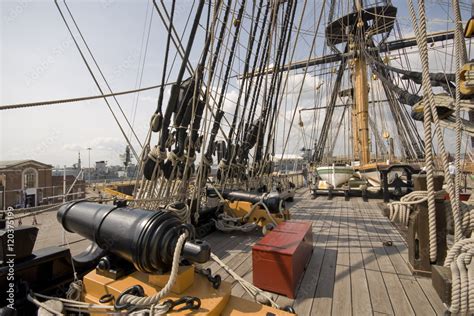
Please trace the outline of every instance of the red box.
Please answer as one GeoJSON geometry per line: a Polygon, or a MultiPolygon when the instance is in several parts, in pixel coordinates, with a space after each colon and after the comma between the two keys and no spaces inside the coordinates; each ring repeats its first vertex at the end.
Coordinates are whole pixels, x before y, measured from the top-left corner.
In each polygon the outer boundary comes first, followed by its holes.
{"type": "Polygon", "coordinates": [[[312,233],[312,223],[299,221],[287,221],[280,224],[272,231],[255,244],[252,248],[253,272],[253,284],[261,289],[284,295],[290,298],[295,298],[296,288],[311,257],[313,248],[312,233]]]}

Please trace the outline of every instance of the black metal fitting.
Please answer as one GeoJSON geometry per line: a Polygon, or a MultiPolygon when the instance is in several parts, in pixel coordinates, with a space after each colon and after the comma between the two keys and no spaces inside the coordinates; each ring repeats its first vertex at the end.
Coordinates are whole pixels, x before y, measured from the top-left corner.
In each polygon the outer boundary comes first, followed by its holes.
{"type": "Polygon", "coordinates": [[[118,310],[130,309],[133,305],[129,303],[121,303],[123,296],[127,294],[137,296],[144,297],[145,293],[143,287],[139,285],[135,285],[127,289],[121,293],[120,294],[115,301],[114,306],[115,309],[118,310]]]}
{"type": "Polygon", "coordinates": [[[197,272],[207,277],[208,281],[211,282],[214,289],[218,289],[220,287],[221,283],[222,280],[220,275],[218,274],[217,273],[214,277],[212,274],[212,270],[209,268],[205,269],[203,269],[197,270],[197,272]]]}
{"type": "Polygon", "coordinates": [[[187,296],[183,296],[183,297],[174,301],[172,300],[168,300],[164,302],[164,306],[165,305],[169,306],[169,311],[176,310],[174,311],[192,310],[196,310],[200,308],[201,306],[201,300],[197,297],[187,296]],[[175,309],[176,306],[182,305],[183,304],[185,305],[179,308],[180,309],[175,309]]]}

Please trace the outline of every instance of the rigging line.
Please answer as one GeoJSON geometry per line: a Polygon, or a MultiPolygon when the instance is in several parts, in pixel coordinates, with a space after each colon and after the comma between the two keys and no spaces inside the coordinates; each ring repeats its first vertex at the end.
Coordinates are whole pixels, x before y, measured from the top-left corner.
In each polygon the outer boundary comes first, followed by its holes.
{"type": "MultiPolygon", "coordinates": [[[[68,30],[68,31],[72,38],[86,66],[96,85],[102,95],[104,94],[96,78],[91,69],[89,64],[86,59],[72,32],[71,28],[70,28],[60,7],[57,0],[55,0],[55,4],[68,30]]],[[[138,160],[138,156],[135,150],[127,136],[117,117],[111,107],[107,99],[104,96],[104,100],[112,114],[114,119],[127,142],[131,149],[137,161],[138,160]]]]}
{"type": "MultiPolygon", "coordinates": [[[[129,90],[107,94],[102,94],[93,96],[79,97],[73,98],[52,100],[46,101],[40,101],[27,103],[11,104],[4,105],[0,106],[0,111],[4,110],[8,110],[24,108],[41,106],[54,105],[67,103],[71,103],[85,101],[97,99],[103,99],[109,97],[117,96],[135,93],[161,88],[161,84],[137,89],[129,90]]],[[[165,86],[171,85],[174,83],[166,83],[165,86]]]]}
{"type": "MultiPolygon", "coordinates": [[[[224,80],[222,84],[219,97],[218,102],[216,106],[217,110],[215,120],[211,130],[211,134],[209,140],[208,146],[206,152],[205,151],[206,158],[210,160],[210,158],[212,155],[212,151],[214,147],[213,143],[220,125],[222,116],[224,116],[224,113],[221,108],[223,101],[223,97],[226,92],[227,88],[227,83],[229,78],[231,66],[233,62],[233,58],[235,51],[235,47],[239,36],[240,30],[240,26],[238,23],[235,28],[231,45],[231,49],[228,57],[228,61],[227,66],[225,70],[224,76],[224,80]]],[[[244,8],[246,0],[243,0],[240,8],[237,15],[237,20],[241,21],[244,8]]]]}
{"type": "MultiPolygon", "coordinates": [[[[297,1],[295,1],[290,8],[290,3],[288,3],[287,8],[285,15],[286,22],[284,24],[284,29],[281,35],[281,40],[279,44],[278,53],[281,56],[278,56],[276,65],[279,67],[283,66],[286,62],[291,40],[292,31],[286,32],[288,25],[293,26],[296,13],[297,1]],[[285,46],[285,42],[287,43],[285,46]]],[[[281,86],[284,74],[280,73],[281,74],[277,74],[275,82],[276,86],[276,93],[273,85],[273,89],[270,95],[271,99],[270,98],[269,105],[274,101],[274,105],[272,111],[273,112],[270,121],[270,128],[273,124],[275,119],[275,115],[280,111],[283,98],[281,94],[281,86]]],[[[271,132],[269,131],[267,138],[267,144],[266,153],[268,153],[269,147],[269,143],[272,136],[274,142],[274,137],[275,131],[271,132]]],[[[274,128],[276,130],[276,123],[274,128]]]]}
{"type": "MultiPolygon", "coordinates": [[[[155,112],[156,114],[161,113],[164,94],[164,84],[166,79],[166,75],[168,60],[170,45],[171,38],[172,34],[171,28],[169,28],[167,36],[165,52],[163,69],[162,71],[162,75],[161,86],[157,103],[157,108],[155,112]]],[[[171,12],[169,20],[170,20],[170,25],[172,25],[174,16],[175,6],[176,0],[172,2],[171,12]]]]}
{"type": "MultiPolygon", "coordinates": [[[[300,100],[301,96],[301,93],[304,83],[308,69],[308,65],[310,61],[311,57],[311,53],[313,52],[316,41],[317,36],[314,36],[309,55],[307,61],[300,89],[296,102],[295,107],[289,128],[286,140],[283,148],[283,152],[281,158],[282,160],[283,158],[283,153],[285,152],[289,139],[295,116],[298,108],[298,104],[300,100]]],[[[323,0],[317,27],[316,32],[319,30],[320,24],[326,3],[326,0],[323,0]]]]}
{"type": "MultiPolygon", "coordinates": [[[[142,85],[144,70],[147,55],[152,23],[154,11],[151,9],[150,19],[148,27],[148,33],[146,37],[145,49],[141,66],[141,74],[139,68],[137,71],[136,84],[136,88],[140,88],[142,85]],[[140,78],[138,77],[140,74],[140,78]]],[[[138,108],[139,98],[140,93],[137,93],[136,95],[134,107],[132,115],[132,128],[135,122],[137,109],[138,108]]],[[[146,24],[147,19],[149,10],[149,6],[150,2],[147,2],[146,18],[145,20],[142,39],[140,56],[142,56],[143,44],[145,40],[146,24]]],[[[132,130],[128,136],[131,137],[132,130]]]]}
{"type": "MultiPolygon", "coordinates": [[[[182,42],[188,26],[194,7],[196,3],[196,1],[193,1],[192,4],[191,8],[188,15],[187,19],[180,37],[178,38],[180,42],[182,42]]],[[[174,55],[170,70],[167,77],[167,81],[169,80],[175,65],[176,60],[178,55],[178,51],[176,51],[174,55]]],[[[167,12],[165,9],[165,13],[167,14],[167,12]]]]}
{"type": "MultiPolygon", "coordinates": [[[[156,0],[153,0],[154,7],[157,12],[161,18],[162,22],[168,31],[169,31],[170,28],[173,33],[173,37],[171,38],[177,50],[177,51],[183,60],[184,58],[185,52],[181,40],[178,35],[175,28],[174,28],[173,24],[167,22],[163,13],[164,12],[169,21],[169,14],[162,0],[161,3],[163,6],[162,10],[159,9],[156,0]]],[[[186,63],[186,68],[191,75],[193,74],[193,68],[189,60],[187,60],[186,63]]],[[[190,14],[191,16],[191,11],[190,14]]]]}
{"type": "MultiPolygon", "coordinates": [[[[66,8],[72,20],[74,25],[78,32],[84,44],[100,74],[110,92],[113,93],[113,91],[110,86],[103,73],[91,50],[84,37],[78,25],[75,20],[75,19],[66,2],[66,0],[63,0],[66,8]]],[[[134,136],[141,148],[143,146],[140,140],[136,134],[127,116],[124,112],[120,104],[114,95],[112,98],[113,98],[117,105],[126,122],[134,136]]]]}
{"type": "MultiPolygon", "coordinates": [[[[250,63],[252,56],[251,52],[254,44],[256,35],[258,30],[258,23],[252,23],[260,17],[263,5],[263,0],[260,0],[257,12],[255,17],[255,13],[257,2],[253,0],[251,26],[248,40],[250,44],[247,49],[246,60],[244,66],[244,71],[250,67],[250,63]]],[[[243,128],[245,120],[245,116],[247,109],[246,95],[245,95],[243,108],[241,112],[240,119],[235,136],[235,141],[237,144],[240,143],[240,139],[243,132],[243,128]]],[[[239,93],[238,100],[237,104],[240,104],[241,98],[248,90],[252,81],[250,77],[250,80],[243,79],[239,93]]]]}
{"type": "MultiPolygon", "coordinates": [[[[200,0],[195,15],[194,19],[188,38],[182,64],[179,71],[177,76],[176,83],[173,87],[178,92],[181,86],[186,68],[189,62],[189,58],[192,48],[200,18],[203,10],[204,4],[204,0],[200,0]]],[[[178,99],[174,100],[171,97],[170,99],[164,115],[161,128],[161,133],[159,143],[159,148],[161,152],[166,152],[166,144],[170,131],[170,120],[174,110],[174,107],[178,105],[178,99]],[[171,103],[173,102],[177,103],[174,105],[171,103]]],[[[173,28],[172,22],[170,19],[170,27],[173,28]]],[[[197,74],[195,73],[191,73],[193,77],[197,74]]],[[[171,93],[174,94],[173,90],[171,93]]]]}
{"type": "MultiPolygon", "coordinates": [[[[260,28],[259,36],[257,44],[257,50],[253,61],[252,68],[255,68],[260,58],[260,53],[262,46],[262,40],[264,35],[268,17],[269,10],[270,6],[268,4],[265,9],[262,25],[261,30],[260,28]]],[[[258,87],[259,82],[259,78],[257,78],[256,82],[253,82],[253,78],[251,77],[245,93],[244,103],[246,108],[252,94],[254,98],[255,91],[258,87]]],[[[252,123],[253,117],[252,113],[255,111],[253,103],[253,99],[252,99],[248,113],[247,117],[247,121],[245,122],[243,130],[246,131],[248,130],[250,124],[252,123]]],[[[262,59],[264,53],[262,51],[262,59]]],[[[257,27],[259,22],[257,20],[257,27]]],[[[266,45],[266,41],[264,45],[266,45]]]]}
{"type": "MultiPolygon", "coordinates": [[[[228,138],[230,139],[233,137],[235,126],[237,122],[238,111],[240,104],[241,99],[244,89],[245,91],[246,78],[243,78],[241,82],[238,97],[236,103],[236,107],[234,111],[234,116],[231,128],[228,134],[228,138]]],[[[248,39],[248,47],[246,53],[244,68],[244,72],[248,71],[251,57],[251,52],[253,47],[255,35],[258,28],[252,24],[251,29],[251,35],[248,39]]],[[[257,19],[260,14],[262,5],[262,0],[260,0],[260,3],[257,15],[257,19]]],[[[244,103],[242,111],[242,116],[244,116],[246,109],[246,103],[244,103]]],[[[253,11],[254,11],[256,3],[254,1],[253,6],[253,11]]],[[[238,129],[240,127],[243,120],[240,121],[238,129]]],[[[231,144],[228,144],[228,147],[231,148],[231,144]]],[[[236,142],[237,140],[237,135],[238,131],[236,134],[236,142]]],[[[230,168],[229,171],[230,173],[230,168]]]]}
{"type": "MultiPolygon", "coordinates": [[[[405,129],[405,133],[409,136],[406,141],[406,145],[411,144],[418,156],[421,156],[422,152],[420,148],[422,147],[422,141],[420,136],[415,125],[411,119],[409,119],[409,114],[405,106],[400,106],[400,103],[395,98],[391,94],[389,98],[393,104],[390,104],[392,109],[398,111],[401,119],[401,123],[405,129]],[[418,139],[418,145],[414,142],[408,140],[418,139]],[[412,129],[409,129],[411,125],[412,129]],[[400,111],[400,107],[401,109],[403,112],[400,111]]],[[[394,91],[388,90],[388,86],[386,83],[382,85],[387,96],[394,91]]],[[[388,78],[392,79],[392,75],[389,71],[386,74],[388,78]]],[[[377,55],[377,61],[381,64],[381,59],[379,55],[377,55]]],[[[382,66],[381,71],[384,76],[386,71],[382,66]]],[[[365,50],[364,51],[365,55],[369,55],[365,50]]],[[[395,124],[399,124],[398,120],[395,124]]]]}
{"type": "MultiPolygon", "coordinates": [[[[183,54],[184,49],[182,45],[181,39],[179,38],[177,33],[173,25],[171,25],[171,27],[174,36],[172,38],[173,43],[177,50],[177,54],[178,52],[183,59],[184,56],[184,52],[183,54]]],[[[167,10],[165,6],[163,9],[164,10],[160,10],[155,1],[157,0],[153,0],[156,11],[158,12],[162,21],[167,29],[169,27],[165,20],[163,15],[161,11],[165,13],[169,19],[169,15],[167,10]]],[[[188,72],[193,73],[193,69],[191,64],[189,60],[187,62],[187,68],[188,72]]],[[[210,98],[215,102],[216,102],[215,98],[211,95],[210,94],[210,98]]],[[[182,35],[183,37],[184,35],[184,30],[182,35]]],[[[224,116],[224,120],[228,120],[225,118],[224,116]]],[[[163,3],[163,0],[160,1],[163,3]]],[[[191,10],[190,14],[193,11],[191,10]]],[[[193,5],[194,7],[194,3],[193,1],[193,5]]],[[[189,16],[188,19],[189,21],[189,16]]]]}
{"type": "MultiPolygon", "coordinates": [[[[261,123],[258,127],[257,140],[255,148],[255,159],[254,164],[258,165],[259,162],[263,160],[262,154],[263,136],[266,130],[267,123],[268,119],[267,110],[269,106],[267,102],[268,102],[268,91],[269,87],[268,76],[262,77],[262,83],[264,80],[263,95],[263,106],[260,113],[261,123]]],[[[265,57],[264,64],[268,67],[271,59],[271,55],[274,35],[276,41],[276,37],[277,27],[276,22],[278,18],[280,3],[272,3],[272,16],[271,20],[269,24],[267,39],[269,40],[265,49],[265,57]]],[[[272,81],[273,83],[273,76],[272,81]]]]}
{"type": "MultiPolygon", "coordinates": [[[[262,27],[262,32],[259,37],[262,38],[264,34],[266,34],[264,41],[262,53],[259,63],[259,67],[263,67],[264,65],[268,63],[269,55],[269,46],[271,45],[270,41],[272,37],[272,27],[274,19],[275,11],[274,6],[272,6],[270,14],[270,21],[267,28],[265,33],[262,27]]],[[[250,109],[247,121],[249,125],[253,122],[255,117],[257,104],[262,87],[263,81],[263,76],[258,76],[255,85],[251,98],[250,109]]],[[[266,90],[264,88],[264,94],[262,98],[264,104],[264,99],[266,90]]],[[[268,15],[268,11],[266,11],[266,15],[268,15]]],[[[265,77],[265,81],[267,81],[267,77],[265,77]]],[[[260,125],[258,129],[260,133],[260,125]]],[[[270,9],[270,6],[266,7],[270,9]]],[[[264,105],[262,103],[262,108],[264,105]]]]}

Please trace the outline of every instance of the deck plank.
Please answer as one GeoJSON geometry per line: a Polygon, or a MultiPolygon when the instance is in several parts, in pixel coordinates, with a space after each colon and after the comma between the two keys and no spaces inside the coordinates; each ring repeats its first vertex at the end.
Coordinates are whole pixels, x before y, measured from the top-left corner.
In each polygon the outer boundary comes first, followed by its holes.
{"type": "Polygon", "coordinates": [[[362,254],[351,251],[350,256],[351,269],[352,291],[352,309],[354,315],[366,315],[372,313],[372,309],[370,299],[369,291],[367,282],[367,278],[365,273],[363,259],[362,254]]]}
{"type": "Polygon", "coordinates": [[[326,233],[326,242],[325,251],[318,283],[316,289],[313,304],[311,311],[313,315],[327,315],[331,314],[335,278],[337,255],[337,235],[339,230],[340,218],[340,207],[338,202],[334,201],[332,203],[332,208],[326,208],[325,213],[333,213],[331,217],[329,230],[326,233]]]}
{"type": "Polygon", "coordinates": [[[439,297],[432,285],[432,280],[429,278],[422,277],[418,277],[416,278],[422,289],[429,300],[431,304],[431,305],[435,311],[436,315],[444,315],[447,310],[445,306],[439,297]]]}
{"type": "Polygon", "coordinates": [[[331,228],[332,222],[335,212],[327,212],[324,208],[324,202],[320,203],[316,199],[311,204],[317,211],[320,215],[318,220],[313,225],[313,233],[315,236],[313,253],[311,259],[304,277],[298,292],[293,306],[297,312],[302,315],[310,315],[315,301],[315,294],[322,272],[323,262],[326,250],[326,243],[329,237],[328,230],[331,228]]]}
{"type": "Polygon", "coordinates": [[[432,307],[417,281],[411,278],[400,277],[400,280],[415,312],[416,315],[435,315],[435,312],[432,307]]]}
{"type": "Polygon", "coordinates": [[[387,315],[393,315],[394,311],[389,296],[388,291],[377,260],[377,257],[374,251],[372,243],[370,240],[370,234],[367,228],[367,220],[363,211],[359,211],[358,216],[360,220],[359,224],[361,228],[358,233],[361,243],[366,251],[362,251],[362,253],[364,264],[367,280],[372,308],[374,314],[387,315]]]}
{"type": "Polygon", "coordinates": [[[355,204],[356,207],[351,209],[350,216],[348,216],[347,220],[350,225],[349,232],[350,236],[350,267],[352,292],[352,311],[354,315],[366,315],[372,313],[369,291],[361,248],[361,244],[359,238],[359,230],[362,226],[357,219],[357,210],[360,209],[360,202],[355,204]]]}
{"type": "MultiPolygon", "coordinates": [[[[432,286],[430,279],[413,276],[408,267],[408,250],[406,242],[398,231],[382,213],[378,201],[363,202],[359,197],[345,202],[343,197],[335,197],[331,202],[323,196],[311,201],[308,191],[295,197],[295,202],[290,204],[293,220],[313,221],[313,253],[297,291],[297,298],[293,300],[281,295],[271,294],[280,306],[293,305],[298,315],[357,315],[362,314],[393,315],[426,315],[443,314],[446,310],[432,286]],[[394,247],[383,246],[383,241],[392,240],[394,247]]],[[[245,279],[251,282],[253,273],[251,251],[252,245],[263,236],[258,233],[252,234],[215,232],[205,238],[211,245],[212,249],[228,266],[245,279]]],[[[47,213],[38,217],[41,229],[47,227],[56,233],[49,235],[45,234],[41,235],[35,248],[60,244],[62,239],[62,231],[52,213],[47,213]]],[[[236,281],[224,270],[214,262],[209,262],[201,266],[211,268],[214,274],[220,274],[224,281],[233,282],[232,295],[252,299],[236,281]]],[[[90,242],[80,240],[76,234],[67,235],[72,251],[76,254],[90,242]]]]}
{"type": "Polygon", "coordinates": [[[349,240],[349,226],[346,224],[348,215],[347,209],[341,205],[339,218],[345,221],[339,221],[339,225],[338,242],[337,246],[338,248],[335,278],[334,290],[332,306],[332,314],[339,315],[350,315],[352,312],[351,287],[350,255],[347,248],[349,240]]]}
{"type": "Polygon", "coordinates": [[[383,272],[382,276],[384,280],[395,315],[416,315],[406,295],[403,287],[400,280],[396,274],[383,272]]]}
{"type": "MultiPolygon", "coordinates": [[[[382,272],[382,277],[385,283],[388,293],[395,315],[415,315],[415,312],[413,308],[402,284],[396,269],[393,264],[389,254],[386,250],[392,247],[386,247],[382,245],[383,242],[387,236],[386,230],[382,229],[378,218],[379,216],[371,206],[370,208],[365,209],[367,222],[371,223],[371,225],[379,228],[376,231],[376,238],[372,239],[372,243],[374,247],[374,252],[382,272]]],[[[382,219],[386,219],[383,216],[382,219]]]]}
{"type": "Polygon", "coordinates": [[[348,315],[352,313],[351,286],[351,275],[349,267],[350,263],[349,254],[344,253],[340,253],[337,257],[336,275],[334,287],[334,292],[332,306],[332,313],[335,315],[348,315]]]}

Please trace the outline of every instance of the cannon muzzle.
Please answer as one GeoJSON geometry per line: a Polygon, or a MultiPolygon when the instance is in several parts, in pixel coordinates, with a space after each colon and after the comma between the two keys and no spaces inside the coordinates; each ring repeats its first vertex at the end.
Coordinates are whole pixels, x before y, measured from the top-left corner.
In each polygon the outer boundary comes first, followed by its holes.
{"type": "Polygon", "coordinates": [[[264,203],[267,207],[271,213],[278,213],[284,209],[285,205],[284,200],[280,197],[278,193],[275,192],[260,194],[251,193],[239,191],[224,191],[222,194],[225,199],[232,201],[236,201],[236,200],[249,202],[254,204],[260,202],[264,203]]]}
{"type": "MultiPolygon", "coordinates": [[[[161,210],[153,211],[86,202],[74,202],[61,207],[57,214],[57,219],[67,231],[76,233],[96,243],[100,248],[132,263],[137,270],[149,273],[154,273],[166,271],[171,267],[175,246],[179,237],[184,231],[188,231],[189,237],[194,238],[194,227],[188,224],[184,224],[172,213],[161,210]]],[[[210,246],[206,242],[198,240],[188,241],[184,245],[182,251],[182,257],[192,262],[204,263],[210,259],[210,246]]]]}

